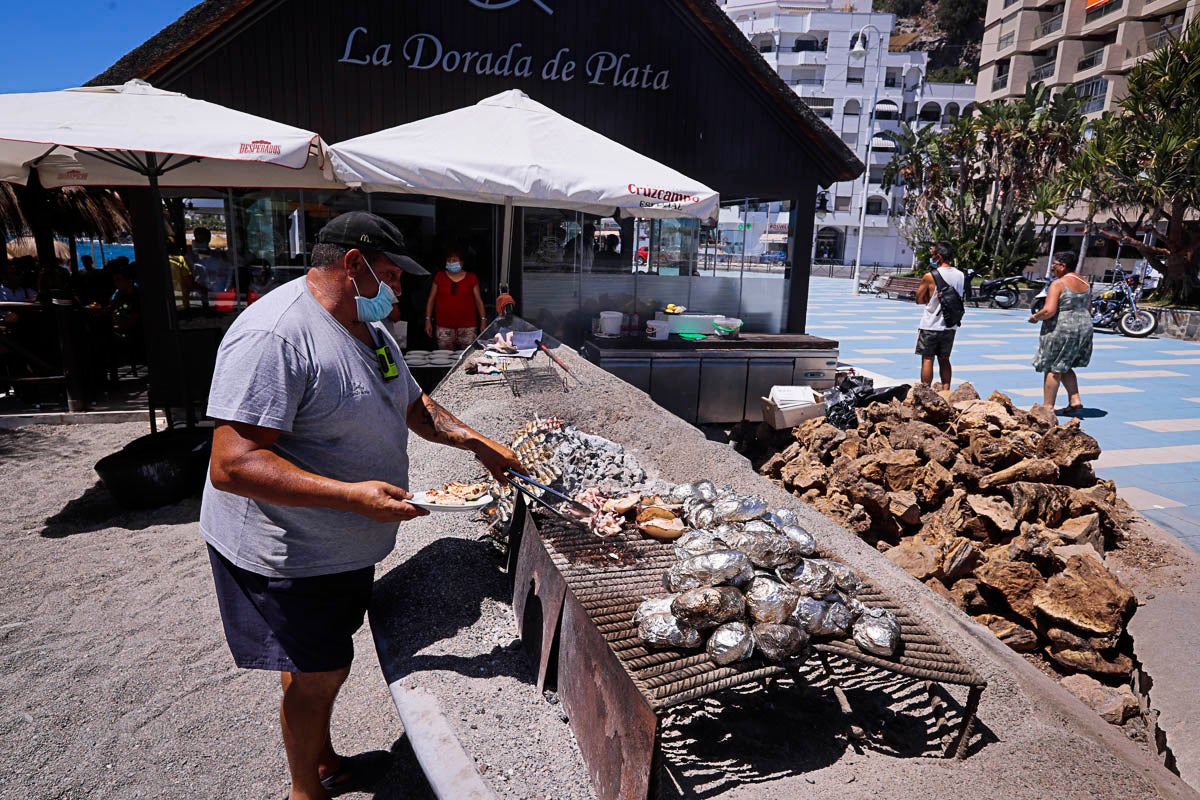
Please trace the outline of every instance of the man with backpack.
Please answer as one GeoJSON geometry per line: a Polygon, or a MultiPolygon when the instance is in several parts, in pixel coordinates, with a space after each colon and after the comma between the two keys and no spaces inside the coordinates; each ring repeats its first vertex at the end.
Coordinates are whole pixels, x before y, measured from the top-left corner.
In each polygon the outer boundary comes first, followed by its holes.
{"type": "Polygon", "coordinates": [[[925,274],[916,292],[916,302],[925,306],[923,315],[918,327],[918,336],[915,353],[922,357],[921,383],[930,386],[933,376],[933,361],[937,359],[943,388],[950,388],[952,373],[950,358],[956,332],[960,325],[964,312],[963,298],[965,279],[964,273],[952,265],[953,251],[947,242],[941,241],[930,245],[930,271],[925,274]]]}

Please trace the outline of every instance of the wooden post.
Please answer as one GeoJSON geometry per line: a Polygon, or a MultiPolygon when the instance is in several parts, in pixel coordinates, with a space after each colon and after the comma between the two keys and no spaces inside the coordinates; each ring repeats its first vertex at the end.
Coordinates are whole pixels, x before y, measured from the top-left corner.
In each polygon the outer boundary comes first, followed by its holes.
{"type": "Polygon", "coordinates": [[[817,188],[815,182],[803,187],[796,197],[792,198],[789,220],[789,233],[788,252],[791,265],[790,274],[788,311],[785,326],[785,333],[805,333],[812,264],[811,258],[817,188]]]}

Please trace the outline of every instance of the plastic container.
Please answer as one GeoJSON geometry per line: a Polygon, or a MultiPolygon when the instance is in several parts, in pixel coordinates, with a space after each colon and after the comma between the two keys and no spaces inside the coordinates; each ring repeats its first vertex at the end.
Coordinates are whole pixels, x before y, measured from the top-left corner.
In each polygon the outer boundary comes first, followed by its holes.
{"type": "Polygon", "coordinates": [[[618,336],[621,334],[622,322],[624,316],[621,312],[613,311],[600,311],[600,334],[607,336],[618,336]]]}
{"type": "Polygon", "coordinates": [[[664,341],[668,339],[669,331],[669,322],[662,320],[648,320],[646,324],[646,335],[648,339],[655,341],[664,341]]]}
{"type": "Polygon", "coordinates": [[[742,320],[738,318],[722,317],[718,317],[711,322],[717,333],[724,338],[737,338],[740,330],[743,324],[742,320]]]}

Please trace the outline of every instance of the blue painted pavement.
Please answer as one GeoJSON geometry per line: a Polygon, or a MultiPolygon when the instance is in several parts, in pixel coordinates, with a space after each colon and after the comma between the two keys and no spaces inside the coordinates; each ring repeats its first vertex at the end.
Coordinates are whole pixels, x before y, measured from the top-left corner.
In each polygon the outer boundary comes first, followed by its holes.
{"type": "MultiPolygon", "coordinates": [[[[1200,344],[1155,336],[1139,340],[1097,329],[1091,366],[1078,371],[1085,414],[1082,427],[1099,441],[1104,453],[1095,465],[1098,475],[1116,481],[1120,495],[1147,517],[1200,552],[1200,344]]],[[[911,301],[890,300],[868,295],[852,296],[848,280],[812,278],[807,329],[810,334],[839,340],[841,362],[902,382],[917,381],[920,359],[913,353],[921,308],[911,301]]],[[[1042,401],[1042,376],[1031,368],[1040,326],[1027,323],[1028,310],[968,308],[951,357],[955,384],[969,380],[985,398],[992,390],[1001,390],[1024,408],[1042,401]]],[[[1059,392],[1058,407],[1067,405],[1066,392],[1059,392]]]]}

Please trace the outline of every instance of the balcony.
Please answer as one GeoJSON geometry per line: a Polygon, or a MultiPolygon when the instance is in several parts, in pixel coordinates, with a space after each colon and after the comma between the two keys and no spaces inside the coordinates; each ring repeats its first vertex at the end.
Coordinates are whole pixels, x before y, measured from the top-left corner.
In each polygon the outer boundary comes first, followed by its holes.
{"type": "Polygon", "coordinates": [[[1037,67],[1031,71],[1029,78],[1030,82],[1044,82],[1055,74],[1055,61],[1050,61],[1037,67]]]}
{"type": "Polygon", "coordinates": [[[1086,12],[1084,22],[1085,26],[1102,19],[1119,10],[1123,7],[1123,0],[1111,0],[1103,5],[1086,12]]]}
{"type": "Polygon", "coordinates": [[[1038,27],[1038,37],[1044,37],[1061,30],[1063,26],[1064,14],[1060,13],[1043,23],[1038,27]]]}
{"type": "Polygon", "coordinates": [[[1182,32],[1183,27],[1182,23],[1170,28],[1166,28],[1139,42],[1136,52],[1138,56],[1146,55],[1157,50],[1166,44],[1179,38],[1182,32]]]}
{"type": "Polygon", "coordinates": [[[997,45],[998,49],[1001,50],[1008,48],[1014,43],[1016,32],[1014,31],[1010,31],[999,38],[997,45]]]}
{"type": "Polygon", "coordinates": [[[1076,72],[1083,72],[1102,64],[1106,46],[1097,49],[1079,59],[1076,65],[1076,72]]]}
{"type": "Polygon", "coordinates": [[[792,86],[824,86],[824,77],[795,77],[787,80],[787,83],[792,86]]]}
{"type": "Polygon", "coordinates": [[[993,92],[999,91],[1004,89],[1008,86],[1009,78],[1009,73],[1004,73],[994,77],[991,86],[993,92]]]}

